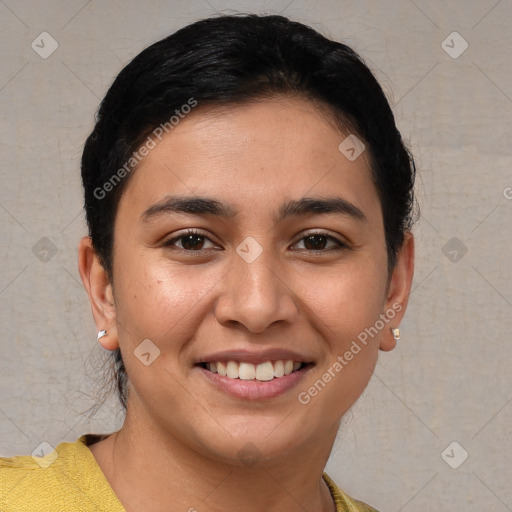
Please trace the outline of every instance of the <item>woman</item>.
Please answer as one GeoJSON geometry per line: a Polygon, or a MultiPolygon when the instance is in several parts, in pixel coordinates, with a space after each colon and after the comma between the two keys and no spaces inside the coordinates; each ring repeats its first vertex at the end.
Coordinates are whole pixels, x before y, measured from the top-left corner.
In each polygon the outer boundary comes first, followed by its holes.
{"type": "Polygon", "coordinates": [[[89,235],[79,245],[79,270],[91,304],[100,344],[114,354],[118,387],[127,414],[121,430],[105,436],[85,435],[73,443],[63,443],[45,457],[17,457],[1,460],[3,487],[0,511],[206,511],[255,510],[362,511],[375,509],[346,495],[323,471],[343,417],[368,385],[380,351],[393,350],[408,300],[413,273],[412,221],[414,166],[398,132],[389,105],[376,79],[352,50],[282,16],[222,16],[199,21],[148,47],[121,71],[102,102],[94,129],[83,148],[82,173],[89,235]]]}

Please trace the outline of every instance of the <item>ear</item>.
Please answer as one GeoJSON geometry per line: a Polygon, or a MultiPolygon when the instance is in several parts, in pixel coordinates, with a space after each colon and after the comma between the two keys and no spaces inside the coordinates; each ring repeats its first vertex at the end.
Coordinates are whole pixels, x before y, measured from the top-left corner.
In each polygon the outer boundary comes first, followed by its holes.
{"type": "Polygon", "coordinates": [[[107,273],[93,247],[91,238],[87,236],[81,239],[78,250],[78,264],[80,276],[84,286],[88,294],[97,331],[106,330],[108,334],[98,341],[106,350],[113,350],[119,347],[119,344],[116,325],[116,314],[112,286],[109,280],[107,273]]]}
{"type": "Polygon", "coordinates": [[[392,333],[391,328],[398,328],[406,310],[411,289],[414,271],[414,238],[412,232],[406,232],[403,245],[397,256],[397,260],[390,280],[387,297],[385,305],[385,311],[395,311],[395,316],[388,323],[382,334],[379,347],[383,351],[389,351],[396,347],[396,341],[392,333]]]}

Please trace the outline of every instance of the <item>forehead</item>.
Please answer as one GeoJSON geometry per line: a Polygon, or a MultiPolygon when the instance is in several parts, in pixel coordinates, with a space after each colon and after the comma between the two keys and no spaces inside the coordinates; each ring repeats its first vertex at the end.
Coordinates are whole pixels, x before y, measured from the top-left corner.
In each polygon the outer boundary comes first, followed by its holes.
{"type": "Polygon", "coordinates": [[[282,202],[283,196],[294,199],[306,196],[341,194],[352,203],[370,206],[378,200],[369,165],[369,157],[364,150],[355,160],[353,154],[345,152],[347,136],[354,137],[348,130],[342,131],[324,106],[305,99],[290,97],[277,97],[233,106],[212,107],[199,105],[180,121],[147,155],[137,167],[120,201],[141,208],[157,201],[167,194],[213,196],[243,209],[254,210],[274,202],[282,202]]]}

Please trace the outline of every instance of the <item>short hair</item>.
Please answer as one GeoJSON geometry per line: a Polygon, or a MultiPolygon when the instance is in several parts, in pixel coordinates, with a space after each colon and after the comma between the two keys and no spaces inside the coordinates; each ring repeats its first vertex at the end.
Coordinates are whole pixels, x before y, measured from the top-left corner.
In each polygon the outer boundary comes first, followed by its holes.
{"type": "MultiPolygon", "coordinates": [[[[397,255],[404,242],[405,234],[412,226],[415,208],[414,193],[415,167],[413,158],[404,144],[389,104],[379,83],[359,55],[346,45],[329,39],[307,26],[282,16],[249,14],[212,17],[195,22],[146,48],[124,67],[114,81],[100,105],[93,130],[85,144],[81,164],[87,224],[94,248],[111,281],[113,277],[114,226],[119,200],[136,167],[133,155],[155,128],[167,122],[173,114],[192,99],[200,105],[233,105],[279,95],[296,95],[321,102],[341,126],[347,127],[364,142],[370,158],[372,177],[377,189],[383,216],[389,275],[395,266],[397,255]]],[[[127,392],[127,378],[120,350],[116,349],[115,354],[118,393],[122,404],[126,408],[127,392]]]]}

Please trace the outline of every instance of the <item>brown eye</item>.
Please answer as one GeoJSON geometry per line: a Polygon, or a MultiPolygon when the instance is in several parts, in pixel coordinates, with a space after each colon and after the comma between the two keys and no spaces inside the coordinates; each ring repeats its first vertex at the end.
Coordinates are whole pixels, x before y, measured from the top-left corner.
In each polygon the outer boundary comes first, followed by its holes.
{"type": "Polygon", "coordinates": [[[214,247],[214,245],[209,238],[202,234],[198,232],[194,231],[190,231],[178,236],[173,238],[165,242],[163,245],[167,247],[177,247],[186,251],[198,251],[214,247]],[[203,247],[207,243],[212,244],[212,247],[203,247]]]}
{"type": "Polygon", "coordinates": [[[324,249],[326,244],[328,241],[327,237],[326,237],[322,235],[312,235],[304,238],[305,242],[304,244],[307,249],[314,250],[319,250],[324,249]]]}
{"type": "Polygon", "coordinates": [[[194,234],[190,234],[185,236],[181,237],[182,243],[182,248],[189,250],[196,250],[201,249],[204,244],[204,236],[194,234]]]}
{"type": "Polygon", "coordinates": [[[306,250],[311,251],[323,251],[341,249],[346,247],[346,245],[340,241],[335,238],[324,233],[319,233],[317,234],[311,234],[306,236],[301,239],[298,243],[303,243],[306,250]],[[334,243],[334,246],[326,247],[329,242],[334,243]]]}

